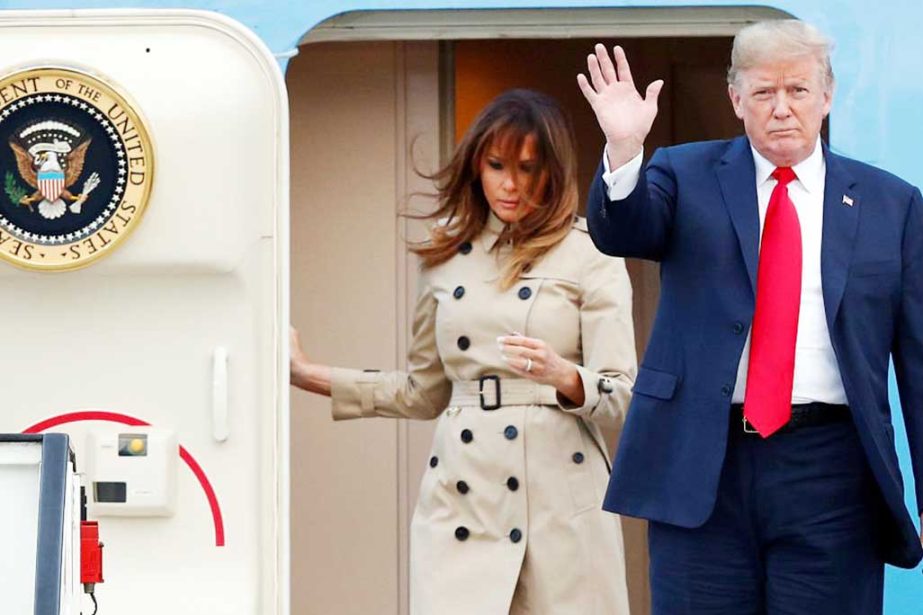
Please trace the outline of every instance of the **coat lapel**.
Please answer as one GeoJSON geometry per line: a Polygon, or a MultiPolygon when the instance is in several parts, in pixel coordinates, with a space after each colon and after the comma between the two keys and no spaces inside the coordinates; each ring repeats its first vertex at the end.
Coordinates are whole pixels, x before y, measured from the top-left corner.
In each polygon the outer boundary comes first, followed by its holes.
{"type": "Polygon", "coordinates": [[[740,136],[730,144],[727,151],[718,164],[716,170],[724,202],[727,208],[740,245],[741,252],[745,262],[752,290],[755,295],[758,258],[760,225],[754,163],[748,140],[740,136]]]}
{"type": "Polygon", "coordinates": [[[861,204],[861,199],[854,189],[856,182],[842,164],[838,156],[831,153],[825,143],[824,150],[826,173],[823,209],[823,221],[821,255],[821,271],[823,295],[828,328],[832,331],[845,288],[849,268],[852,258],[861,204]]]}

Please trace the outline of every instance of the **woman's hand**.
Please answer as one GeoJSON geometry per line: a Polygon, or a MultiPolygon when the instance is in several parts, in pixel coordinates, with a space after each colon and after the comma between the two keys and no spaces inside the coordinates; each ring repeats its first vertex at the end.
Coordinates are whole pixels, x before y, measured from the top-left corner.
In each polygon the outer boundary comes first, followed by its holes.
{"type": "Polygon", "coordinates": [[[551,385],[565,398],[578,406],[583,405],[585,399],[582,380],[575,365],[561,357],[541,339],[527,337],[519,335],[499,336],[498,341],[503,358],[514,372],[523,377],[541,384],[551,385]]]}
{"type": "Polygon", "coordinates": [[[331,394],[331,370],[328,366],[312,363],[302,348],[298,331],[290,325],[290,381],[292,385],[307,391],[328,396],[331,394]]]}

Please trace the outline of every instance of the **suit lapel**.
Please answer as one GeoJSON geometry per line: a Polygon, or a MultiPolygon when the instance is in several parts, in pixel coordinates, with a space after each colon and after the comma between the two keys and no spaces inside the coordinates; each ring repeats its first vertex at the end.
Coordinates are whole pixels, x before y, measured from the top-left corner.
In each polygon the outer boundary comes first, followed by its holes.
{"type": "Polygon", "coordinates": [[[760,225],[754,163],[748,140],[742,136],[732,141],[727,151],[718,164],[716,170],[723,198],[735,230],[751,284],[751,289],[755,295],[758,258],[760,225]]]}
{"type": "Polygon", "coordinates": [[[855,180],[844,167],[837,156],[824,145],[826,172],[823,209],[823,221],[821,255],[821,271],[823,295],[828,328],[832,331],[845,288],[849,268],[852,258],[861,204],[861,199],[854,190],[855,180]]]}

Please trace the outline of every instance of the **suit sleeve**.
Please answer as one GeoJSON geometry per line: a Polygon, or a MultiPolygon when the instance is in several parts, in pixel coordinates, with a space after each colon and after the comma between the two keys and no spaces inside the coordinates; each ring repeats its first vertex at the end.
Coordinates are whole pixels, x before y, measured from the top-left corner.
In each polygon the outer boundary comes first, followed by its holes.
{"type": "Polygon", "coordinates": [[[658,149],[643,169],[633,191],[624,199],[615,201],[609,200],[607,183],[603,180],[604,167],[601,163],[590,189],[587,206],[587,218],[590,235],[598,249],[608,255],[639,258],[657,261],[662,260],[667,250],[673,223],[676,197],[676,181],[668,150],[658,149]]]}
{"type": "Polygon", "coordinates": [[[603,427],[616,427],[622,425],[631,397],[631,391],[637,372],[637,367],[632,312],[632,289],[623,259],[607,257],[590,248],[582,285],[582,299],[580,310],[581,341],[583,361],[577,368],[582,380],[584,391],[584,405],[577,407],[561,404],[561,409],[578,415],[603,427]]]}
{"type": "Polygon", "coordinates": [[[923,198],[916,188],[912,197],[902,245],[902,294],[894,347],[892,351],[901,405],[908,438],[916,490],[918,511],[923,513],[923,198]]]}
{"type": "Polygon", "coordinates": [[[333,368],[331,393],[333,418],[337,420],[372,417],[431,419],[439,415],[448,404],[451,394],[451,383],[446,377],[436,343],[436,300],[426,272],[420,278],[421,287],[415,309],[411,344],[408,356],[408,372],[398,371],[386,372],[340,368],[333,368]]]}

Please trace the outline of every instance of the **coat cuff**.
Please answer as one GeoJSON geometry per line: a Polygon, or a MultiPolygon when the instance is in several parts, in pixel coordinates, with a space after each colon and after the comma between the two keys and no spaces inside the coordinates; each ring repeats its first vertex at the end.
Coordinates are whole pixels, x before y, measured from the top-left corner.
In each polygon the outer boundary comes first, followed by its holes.
{"type": "Polygon", "coordinates": [[[374,400],[374,393],[380,378],[380,373],[376,370],[359,370],[343,368],[331,368],[331,385],[332,419],[337,420],[343,420],[376,416],[374,400]]]}
{"type": "Polygon", "coordinates": [[[584,402],[581,406],[577,406],[562,398],[560,394],[557,395],[558,407],[563,411],[583,416],[590,414],[600,401],[600,387],[599,383],[603,377],[581,365],[575,365],[581,379],[584,393],[584,402]]]}

